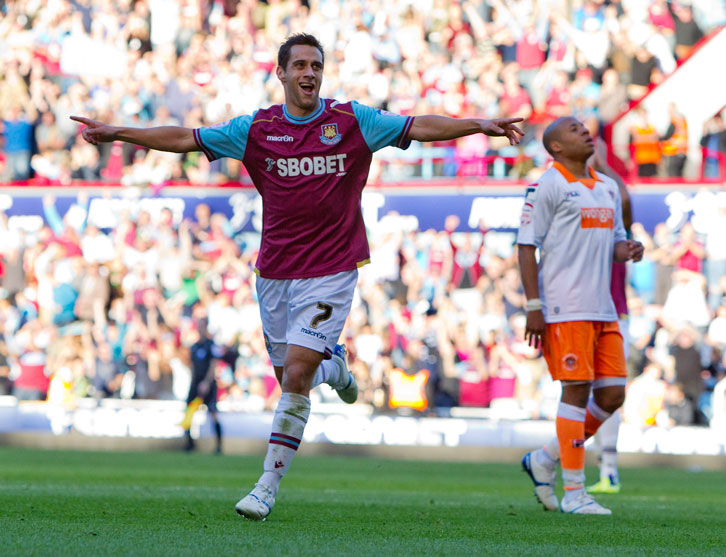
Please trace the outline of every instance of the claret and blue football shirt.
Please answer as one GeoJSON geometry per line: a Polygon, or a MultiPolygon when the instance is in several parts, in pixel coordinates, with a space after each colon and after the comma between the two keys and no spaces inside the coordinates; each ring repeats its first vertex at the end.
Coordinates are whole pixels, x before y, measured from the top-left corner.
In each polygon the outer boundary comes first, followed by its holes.
{"type": "Polygon", "coordinates": [[[262,277],[274,279],[311,278],[351,270],[369,261],[370,254],[360,204],[362,190],[367,180],[373,152],[387,146],[407,148],[410,142],[407,138],[413,119],[368,107],[355,102],[342,103],[329,99],[321,99],[318,110],[306,118],[297,118],[289,114],[284,104],[257,111],[250,116],[241,116],[219,125],[194,130],[195,141],[210,161],[226,156],[242,160],[263,200],[263,220],[262,239],[256,267],[262,277]]]}

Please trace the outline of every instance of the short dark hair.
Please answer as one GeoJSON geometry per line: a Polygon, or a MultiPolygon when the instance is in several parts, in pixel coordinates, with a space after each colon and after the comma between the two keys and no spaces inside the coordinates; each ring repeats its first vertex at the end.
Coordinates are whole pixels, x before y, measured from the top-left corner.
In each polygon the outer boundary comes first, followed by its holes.
{"type": "Polygon", "coordinates": [[[324,62],[324,50],[320,42],[315,36],[304,33],[290,35],[280,47],[278,51],[278,65],[284,69],[286,68],[290,58],[290,53],[293,46],[300,45],[305,45],[317,48],[320,52],[324,62]]]}

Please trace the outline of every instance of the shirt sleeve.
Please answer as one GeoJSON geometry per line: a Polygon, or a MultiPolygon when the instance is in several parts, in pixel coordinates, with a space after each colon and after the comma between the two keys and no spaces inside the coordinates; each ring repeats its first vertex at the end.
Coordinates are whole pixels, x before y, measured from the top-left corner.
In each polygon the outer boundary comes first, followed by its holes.
{"type": "Polygon", "coordinates": [[[194,138],[199,148],[206,156],[210,162],[223,157],[228,157],[243,160],[250,127],[256,113],[237,117],[231,120],[213,126],[193,129],[194,138]]]}
{"type": "Polygon", "coordinates": [[[550,181],[544,183],[534,184],[527,187],[517,239],[517,244],[541,246],[548,231],[553,218],[556,207],[554,188],[554,184],[550,181]]]}
{"type": "Polygon", "coordinates": [[[402,116],[363,105],[353,101],[351,105],[365,141],[372,153],[388,146],[395,146],[406,150],[411,143],[407,136],[413,122],[413,117],[402,116]]]}

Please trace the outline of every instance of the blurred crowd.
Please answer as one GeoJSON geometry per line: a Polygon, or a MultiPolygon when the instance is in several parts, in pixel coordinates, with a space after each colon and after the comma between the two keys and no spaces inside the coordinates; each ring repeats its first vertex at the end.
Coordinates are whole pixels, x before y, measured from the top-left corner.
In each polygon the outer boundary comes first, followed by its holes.
{"type": "MultiPolygon", "coordinates": [[[[219,356],[214,366],[220,408],[259,411],[275,407],[279,392],[266,351],[256,302],[254,264],[259,243],[256,233],[236,233],[224,215],[211,212],[206,204],[197,205],[194,218],[176,222],[172,211],[125,211],[114,229],[101,229],[88,223],[88,198],[84,194],[61,216],[51,195],[43,199],[45,226],[33,234],[9,227],[7,218],[0,219],[0,392],[25,400],[46,400],[73,408],[80,398],[186,400],[191,377],[190,348],[207,330],[219,356]]],[[[360,400],[378,411],[447,415],[453,408],[487,408],[495,415],[508,418],[552,418],[559,399],[559,385],[550,380],[542,354],[524,341],[525,303],[511,234],[481,228],[479,232],[461,232],[458,216],[447,217],[444,231],[418,230],[411,219],[388,213],[369,232],[373,263],[361,268],[358,291],[343,335],[360,388],[360,400]]],[[[643,426],[703,424],[725,419],[726,273],[726,203],[720,202],[702,234],[688,221],[676,232],[659,223],[652,235],[636,222],[632,234],[646,246],[644,261],[628,266],[629,344],[629,385],[625,408],[626,420],[643,426]]],[[[338,396],[324,384],[311,395],[317,402],[336,402],[338,396]]]]}
{"type": "MultiPolygon", "coordinates": [[[[516,149],[481,134],[427,148],[412,146],[406,159],[376,158],[370,180],[422,176],[421,158],[432,161],[437,176],[525,176],[548,161],[541,143],[542,127],[554,118],[571,113],[599,129],[671,73],[705,33],[726,22],[723,2],[703,0],[689,2],[489,0],[485,1],[323,0],[214,1],[208,0],[0,0],[0,114],[2,121],[0,179],[66,184],[73,180],[122,182],[125,186],[161,186],[175,180],[206,184],[245,180],[245,168],[230,158],[209,163],[199,152],[183,155],[150,151],[125,144],[90,145],[82,141],[70,114],[80,114],[118,125],[211,125],[282,100],[282,90],[274,74],[278,44],[292,32],[316,33],[327,50],[322,96],[358,101],[399,113],[525,117],[527,139],[516,149]]],[[[222,408],[273,409],[279,393],[263,340],[254,290],[254,264],[259,237],[236,233],[225,217],[200,204],[193,219],[177,221],[171,211],[125,211],[113,230],[88,223],[88,197],[83,195],[61,216],[51,195],[43,200],[45,226],[35,233],[12,228],[0,214],[0,393],[73,406],[80,397],[185,400],[191,378],[190,347],[200,339],[202,319],[222,355],[214,366],[222,408]]],[[[524,299],[512,245],[484,227],[477,233],[458,232],[458,218],[447,218],[445,231],[412,230],[408,219],[388,214],[370,233],[373,263],[361,269],[358,292],[344,335],[361,389],[361,400],[381,411],[444,413],[451,407],[486,407],[510,417],[553,417],[560,387],[551,381],[540,353],[524,341],[524,299]]],[[[625,418],[640,425],[705,423],[724,418],[726,321],[726,210],[722,206],[706,231],[658,225],[652,236],[636,223],[633,234],[647,246],[644,262],[629,266],[630,385],[625,418]]],[[[649,129],[646,112],[632,131],[632,157],[640,176],[682,174],[684,134],[681,116],[673,106],[669,131],[662,136],[649,129]]],[[[703,129],[704,175],[725,177],[726,130],[719,114],[703,129]]],[[[336,394],[322,387],[313,394],[320,401],[335,401],[336,394]]]]}
{"type": "MultiPolygon", "coordinates": [[[[78,126],[67,117],[76,113],[114,124],[136,126],[175,125],[194,127],[213,124],[282,101],[282,89],[274,75],[277,47],[289,33],[305,31],[318,35],[327,51],[322,96],[360,102],[403,114],[430,113],[457,116],[519,116],[526,119],[527,139],[518,149],[481,134],[427,148],[415,145],[406,159],[379,158],[370,179],[432,175],[420,161],[430,161],[436,176],[525,176],[548,159],[540,143],[542,124],[565,114],[605,124],[669,75],[708,31],[726,23],[726,9],[720,0],[548,0],[385,0],[266,0],[49,0],[5,0],[0,3],[0,110],[3,144],[0,154],[0,175],[3,179],[66,183],[73,179],[121,181],[125,185],[162,185],[173,179],[205,184],[245,179],[245,169],[236,161],[226,159],[209,163],[199,154],[163,154],[121,145],[90,146],[79,139],[78,126]]],[[[680,155],[680,129],[661,137],[638,137],[658,145],[657,161],[647,160],[664,174],[678,171],[678,165],[660,164],[660,156],[680,155]]],[[[705,146],[717,162],[708,166],[715,173],[726,147],[722,120],[714,119],[704,131],[705,146]]]]}

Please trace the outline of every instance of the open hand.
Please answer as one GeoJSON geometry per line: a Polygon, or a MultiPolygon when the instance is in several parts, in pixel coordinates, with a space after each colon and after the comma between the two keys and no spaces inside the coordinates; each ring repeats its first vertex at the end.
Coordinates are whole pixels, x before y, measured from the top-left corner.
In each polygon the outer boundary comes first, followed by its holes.
{"type": "Polygon", "coordinates": [[[511,145],[515,145],[520,143],[520,140],[524,133],[515,123],[523,121],[523,118],[501,118],[497,119],[486,120],[482,121],[482,131],[485,135],[498,137],[503,136],[508,138],[511,145]]]}
{"type": "Polygon", "coordinates": [[[82,128],[81,133],[83,139],[96,146],[99,142],[110,142],[115,140],[117,131],[117,128],[88,118],[77,116],[70,116],[70,119],[84,124],[86,127],[82,128]]]}

